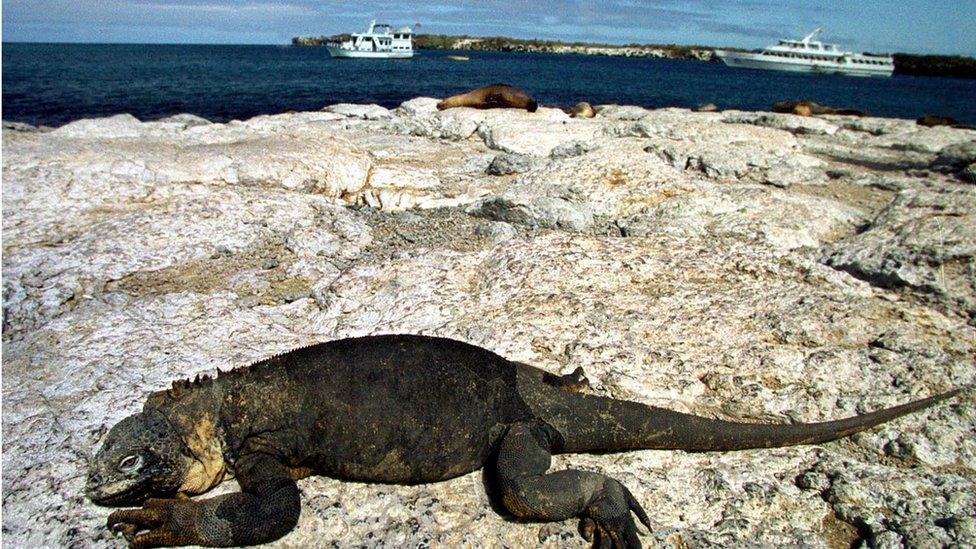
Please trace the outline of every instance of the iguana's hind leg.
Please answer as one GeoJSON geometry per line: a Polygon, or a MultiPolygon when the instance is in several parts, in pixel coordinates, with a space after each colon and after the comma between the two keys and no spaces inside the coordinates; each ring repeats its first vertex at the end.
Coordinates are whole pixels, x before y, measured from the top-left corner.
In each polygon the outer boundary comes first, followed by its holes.
{"type": "Polygon", "coordinates": [[[644,525],[650,528],[647,515],[627,488],[617,481],[599,473],[576,470],[566,470],[547,473],[551,463],[551,450],[558,442],[559,434],[551,428],[533,423],[520,423],[512,426],[501,441],[497,462],[497,475],[503,503],[506,509],[518,518],[545,521],[557,521],[577,517],[581,519],[580,532],[595,547],[629,549],[641,547],[631,512],[635,513],[644,525]]]}

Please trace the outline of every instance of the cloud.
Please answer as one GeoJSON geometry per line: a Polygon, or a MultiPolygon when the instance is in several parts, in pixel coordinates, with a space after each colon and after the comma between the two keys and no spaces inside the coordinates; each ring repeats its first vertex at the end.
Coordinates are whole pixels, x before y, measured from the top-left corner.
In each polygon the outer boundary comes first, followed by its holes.
{"type": "Polygon", "coordinates": [[[263,2],[259,3],[238,2],[232,3],[211,2],[207,3],[173,2],[132,2],[131,6],[136,9],[143,10],[177,10],[184,13],[197,13],[201,12],[229,14],[253,12],[264,12],[275,16],[286,15],[310,15],[318,13],[314,8],[296,4],[263,2]]]}

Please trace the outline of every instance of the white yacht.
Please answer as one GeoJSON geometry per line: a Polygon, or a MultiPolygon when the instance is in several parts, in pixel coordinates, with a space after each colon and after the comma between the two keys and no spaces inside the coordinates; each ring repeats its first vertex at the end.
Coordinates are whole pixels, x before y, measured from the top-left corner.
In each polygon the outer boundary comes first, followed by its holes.
{"type": "Polygon", "coordinates": [[[801,72],[832,73],[859,76],[890,76],[894,69],[892,55],[848,52],[839,50],[837,45],[824,43],[813,39],[823,30],[819,28],[800,40],[780,40],[777,45],[770,46],[758,53],[720,50],[715,51],[716,56],[729,66],[736,67],[801,72]]]}
{"type": "Polygon", "coordinates": [[[331,57],[344,58],[413,58],[412,31],[408,26],[395,30],[389,24],[377,24],[374,19],[365,33],[353,33],[350,40],[339,42],[330,42],[326,45],[331,57]]]}

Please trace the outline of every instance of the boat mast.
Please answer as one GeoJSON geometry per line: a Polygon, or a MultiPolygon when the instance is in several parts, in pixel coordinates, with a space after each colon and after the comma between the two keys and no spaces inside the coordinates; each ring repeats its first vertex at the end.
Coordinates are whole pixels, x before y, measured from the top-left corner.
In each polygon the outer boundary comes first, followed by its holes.
{"type": "Polygon", "coordinates": [[[818,27],[812,32],[804,37],[801,42],[806,45],[810,43],[817,35],[823,31],[822,27],[818,27]]]}

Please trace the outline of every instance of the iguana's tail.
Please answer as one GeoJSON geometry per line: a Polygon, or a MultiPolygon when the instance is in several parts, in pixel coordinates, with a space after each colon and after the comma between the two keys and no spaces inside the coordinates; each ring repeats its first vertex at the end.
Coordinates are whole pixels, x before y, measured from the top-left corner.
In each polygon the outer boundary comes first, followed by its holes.
{"type": "Polygon", "coordinates": [[[564,441],[562,451],[567,452],[610,452],[638,449],[678,449],[690,451],[725,451],[822,443],[844,437],[927,407],[958,394],[963,388],[902,405],[854,417],[821,423],[799,424],[765,424],[732,422],[701,417],[631,402],[580,395],[587,413],[578,415],[570,429],[559,429],[564,441]]]}

